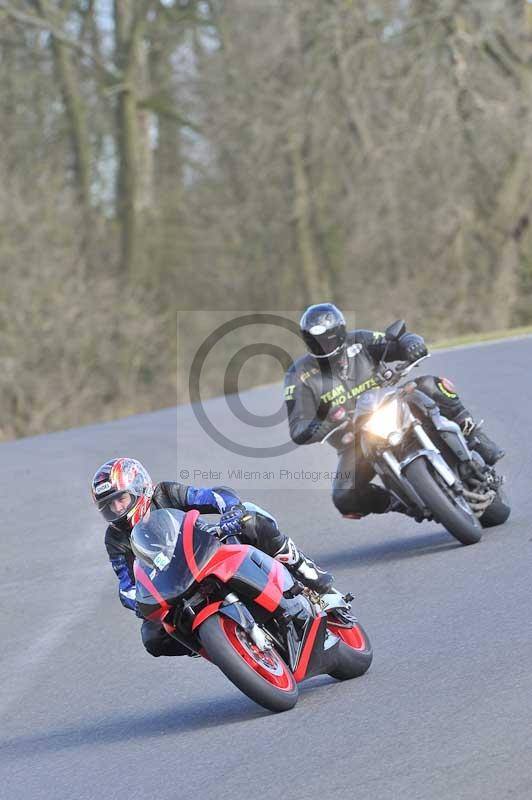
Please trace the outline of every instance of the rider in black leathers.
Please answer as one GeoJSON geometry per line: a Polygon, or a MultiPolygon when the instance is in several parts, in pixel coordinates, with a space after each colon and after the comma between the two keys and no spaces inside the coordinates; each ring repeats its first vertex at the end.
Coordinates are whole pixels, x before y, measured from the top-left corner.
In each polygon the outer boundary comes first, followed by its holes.
{"type": "MultiPolygon", "coordinates": [[[[239,534],[242,542],[259,548],[285,565],[298,581],[322,595],[332,587],[333,576],[322,570],[308,557],[299,550],[291,538],[281,532],[275,519],[267,512],[252,503],[242,503],[234,491],[227,487],[195,487],[167,480],[154,486],[148,473],[141,463],[132,458],[119,458],[108,461],[97,470],[92,481],[92,498],[109,524],[105,536],[105,544],[111,564],[119,581],[119,599],[126,608],[136,610],[133,564],[135,558],[130,539],[133,526],[142,520],[149,509],[174,508],[184,511],[195,509],[204,514],[219,514],[218,527],[222,535],[239,534]]],[[[153,656],[190,654],[189,650],[165,632],[161,624],[145,620],[142,625],[141,633],[144,647],[153,656]]]]}
{"type": "MultiPolygon", "coordinates": [[[[285,377],[285,394],[291,439],[298,444],[311,444],[320,441],[348,418],[348,414],[355,406],[357,398],[364,392],[377,386],[373,376],[387,346],[386,361],[415,361],[428,353],[423,338],[413,333],[405,333],[396,341],[388,342],[382,332],[366,330],[347,331],[344,317],[336,306],[325,303],[311,306],[304,312],[300,324],[302,336],[310,352],[292,364],[285,377]]],[[[373,513],[406,510],[384,488],[370,483],[375,474],[371,465],[364,458],[354,439],[353,431],[344,427],[327,439],[338,451],[339,459],[333,487],[333,502],[342,515],[357,518],[373,513]]],[[[460,399],[453,384],[446,378],[425,375],[414,380],[418,387],[436,403],[443,415],[459,424],[471,447],[477,450],[488,464],[492,465],[505,454],[479,427],[460,399]]]]}

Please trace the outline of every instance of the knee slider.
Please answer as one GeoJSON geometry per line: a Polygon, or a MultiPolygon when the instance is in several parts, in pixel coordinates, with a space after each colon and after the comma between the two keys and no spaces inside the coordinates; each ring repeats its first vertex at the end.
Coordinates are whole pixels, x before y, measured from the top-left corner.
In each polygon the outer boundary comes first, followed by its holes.
{"type": "Polygon", "coordinates": [[[146,650],[151,656],[156,657],[161,657],[160,646],[158,643],[149,640],[147,641],[143,641],[144,646],[146,650]]]}
{"type": "Polygon", "coordinates": [[[347,486],[340,484],[334,486],[332,496],[333,503],[342,516],[351,513],[358,513],[355,502],[353,488],[351,485],[347,486]]]}

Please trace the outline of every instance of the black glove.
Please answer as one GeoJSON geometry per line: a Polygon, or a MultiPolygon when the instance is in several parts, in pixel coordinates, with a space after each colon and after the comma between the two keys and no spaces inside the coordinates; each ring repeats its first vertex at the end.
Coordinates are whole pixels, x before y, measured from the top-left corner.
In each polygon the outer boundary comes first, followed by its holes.
{"type": "Polygon", "coordinates": [[[406,333],[398,340],[400,358],[411,363],[419,359],[428,354],[428,351],[423,338],[417,334],[411,333],[406,333]]]}
{"type": "Polygon", "coordinates": [[[219,522],[219,527],[221,532],[224,536],[241,533],[243,518],[249,513],[244,505],[240,504],[227,509],[222,515],[219,522]]]}

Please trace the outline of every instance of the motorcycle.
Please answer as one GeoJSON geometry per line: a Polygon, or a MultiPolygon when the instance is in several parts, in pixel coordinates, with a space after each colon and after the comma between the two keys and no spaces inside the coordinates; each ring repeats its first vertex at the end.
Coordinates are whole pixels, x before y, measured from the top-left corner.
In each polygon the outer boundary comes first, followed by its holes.
{"type": "Polygon", "coordinates": [[[339,680],[355,678],[365,673],[372,662],[372,648],[366,632],[351,612],[351,595],[343,595],[334,589],[325,596],[319,596],[295,581],[284,566],[253,546],[242,544],[236,535],[220,541],[214,534],[215,528],[200,518],[197,511],[184,512],[173,509],[152,510],[147,520],[134,526],[131,541],[136,558],[134,565],[138,611],[144,618],[161,624],[168,633],[191,650],[212,662],[246,695],[267,709],[278,712],[292,708],[298,700],[298,684],[305,679],[320,674],[328,674],[339,680]]]}
{"type": "MultiPolygon", "coordinates": [[[[470,448],[459,426],[441,414],[437,405],[411,381],[401,386],[396,385],[425,359],[427,355],[414,362],[385,363],[386,351],[374,376],[375,387],[360,396],[350,419],[333,430],[324,440],[350,423],[363,455],[373,466],[384,486],[418,521],[434,519],[465,546],[480,541],[483,528],[503,524],[510,514],[510,507],[502,487],[504,479],[493,468],[486,465],[480,454],[470,448]]],[[[386,329],[385,336],[389,343],[398,340],[406,331],[405,322],[398,320],[386,329]]]]}

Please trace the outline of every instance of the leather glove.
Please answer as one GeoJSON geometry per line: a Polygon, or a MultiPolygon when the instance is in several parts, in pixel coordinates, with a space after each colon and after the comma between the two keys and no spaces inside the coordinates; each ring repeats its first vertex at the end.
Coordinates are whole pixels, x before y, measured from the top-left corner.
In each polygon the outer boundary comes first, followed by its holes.
{"type": "Polygon", "coordinates": [[[423,338],[417,334],[411,333],[405,333],[399,340],[399,351],[402,359],[411,363],[419,359],[428,354],[428,351],[423,338]]]}
{"type": "Polygon", "coordinates": [[[123,605],[128,609],[136,611],[136,590],[135,586],[134,586],[127,590],[120,589],[119,592],[120,599],[123,605]]]}
{"type": "MultiPolygon", "coordinates": [[[[331,409],[327,417],[329,421],[335,425],[339,425],[348,420],[348,413],[345,407],[341,406],[336,407],[331,409]]],[[[343,446],[346,446],[354,441],[355,436],[354,434],[353,427],[350,423],[342,429],[343,433],[340,441],[343,446]]]]}
{"type": "Polygon", "coordinates": [[[219,526],[220,530],[223,535],[232,535],[240,533],[242,529],[242,524],[243,518],[248,514],[248,510],[241,504],[228,508],[222,515],[219,522],[219,526]]]}
{"type": "Polygon", "coordinates": [[[337,406],[330,409],[327,415],[327,420],[335,424],[340,424],[345,421],[347,416],[347,412],[344,406],[337,406]]]}

